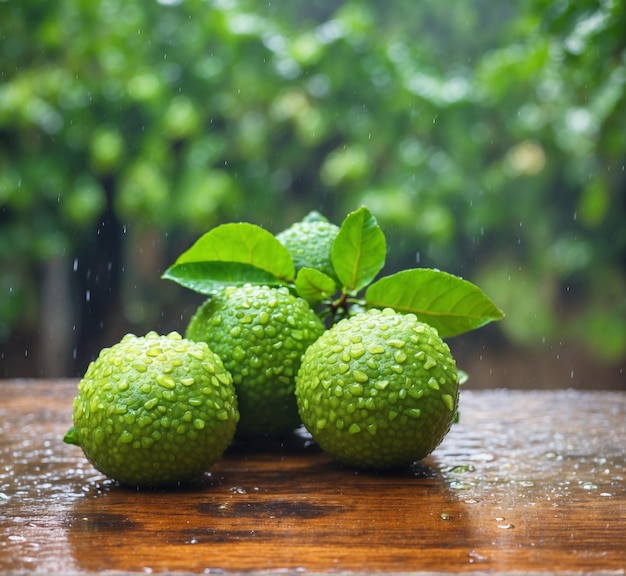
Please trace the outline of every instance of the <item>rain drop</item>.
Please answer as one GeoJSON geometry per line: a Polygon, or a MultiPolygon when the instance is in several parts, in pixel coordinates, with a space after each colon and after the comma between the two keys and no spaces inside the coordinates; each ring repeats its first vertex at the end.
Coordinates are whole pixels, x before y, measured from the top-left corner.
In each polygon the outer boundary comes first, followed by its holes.
{"type": "Polygon", "coordinates": [[[476,562],[484,562],[488,560],[488,557],[474,550],[473,550],[468,553],[468,555],[470,558],[469,562],[471,563],[476,562]]]}
{"type": "Polygon", "coordinates": [[[23,536],[19,535],[9,535],[7,540],[23,542],[27,539],[23,536]]]}
{"type": "Polygon", "coordinates": [[[73,262],[73,271],[76,272],[78,268],[78,258],[75,258],[73,262]]]}

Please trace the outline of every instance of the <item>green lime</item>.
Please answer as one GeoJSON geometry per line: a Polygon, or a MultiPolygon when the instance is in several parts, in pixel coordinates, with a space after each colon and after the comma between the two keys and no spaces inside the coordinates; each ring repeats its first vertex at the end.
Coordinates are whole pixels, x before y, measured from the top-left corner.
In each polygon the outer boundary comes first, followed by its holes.
{"type": "Polygon", "coordinates": [[[364,468],[387,468],[405,466],[428,455],[440,444],[453,422],[457,409],[459,385],[456,365],[447,346],[432,327],[419,321],[413,314],[401,314],[390,309],[378,310],[372,309],[339,322],[321,336],[306,352],[296,379],[296,397],[302,421],[321,448],[345,463],[364,468]]]}
{"type": "Polygon", "coordinates": [[[293,431],[300,423],[294,393],[295,379],[304,351],[324,332],[324,326],[306,301],[293,295],[284,287],[277,288],[262,286],[246,285],[222,289],[202,304],[191,319],[185,337],[198,341],[203,341],[222,358],[225,366],[232,375],[237,393],[241,417],[237,431],[237,436],[283,435],[293,431]]]}
{"type": "Polygon", "coordinates": [[[183,339],[176,331],[164,337],[150,331],[144,338],[129,334],[112,347],[103,349],[96,360],[91,363],[79,384],[73,407],[73,426],[64,437],[65,442],[80,446],[88,459],[97,470],[123,484],[137,486],[166,486],[193,479],[200,476],[221,457],[233,438],[239,417],[236,396],[231,375],[226,371],[220,358],[204,344],[183,339]]]}
{"type": "Polygon", "coordinates": [[[318,213],[310,213],[303,221],[294,223],[291,227],[275,235],[277,239],[287,248],[293,259],[296,271],[304,267],[313,268],[337,280],[331,258],[331,252],[334,241],[339,231],[339,227],[327,221],[318,213]]]}

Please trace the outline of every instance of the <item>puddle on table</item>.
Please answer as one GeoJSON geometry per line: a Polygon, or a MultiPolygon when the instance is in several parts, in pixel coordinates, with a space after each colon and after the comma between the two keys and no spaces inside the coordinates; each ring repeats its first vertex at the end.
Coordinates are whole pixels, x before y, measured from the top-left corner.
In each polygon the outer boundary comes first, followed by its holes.
{"type": "MultiPolygon", "coordinates": [[[[39,570],[42,566],[42,558],[48,558],[46,550],[50,542],[64,541],[66,537],[63,529],[53,520],[56,515],[61,515],[77,501],[85,496],[85,487],[91,485],[95,476],[93,468],[80,458],[69,457],[57,446],[59,439],[53,433],[24,434],[24,429],[16,430],[4,425],[0,450],[0,570],[21,571],[39,570]],[[5,566],[4,561],[12,563],[5,566]]],[[[73,570],[72,558],[60,559],[54,555],[44,562],[46,570],[61,573],[73,570]]]]}
{"type": "MultiPolygon", "coordinates": [[[[481,500],[488,498],[492,501],[509,501],[513,498],[526,500],[529,506],[539,501],[558,503],[566,500],[575,501],[590,498],[610,499],[625,492],[626,450],[624,446],[626,435],[626,415],[621,419],[622,425],[607,429],[605,415],[602,410],[589,410],[574,420],[565,412],[559,412],[541,402],[541,396],[537,396],[532,407],[538,416],[528,427],[520,426],[518,412],[514,405],[500,407],[491,418],[480,419],[478,423],[463,423],[461,411],[461,423],[454,426],[442,444],[431,456],[445,478],[450,489],[465,501],[481,500]]],[[[494,408],[471,405],[475,413],[486,412],[494,408]]],[[[607,403],[606,411],[619,410],[607,403]]],[[[567,391],[562,394],[567,399],[567,391]]]]}
{"type": "Polygon", "coordinates": [[[58,449],[59,439],[52,435],[48,437],[41,437],[38,445],[33,440],[27,439],[13,443],[11,453],[2,457],[0,468],[0,503],[10,503],[12,499],[19,498],[23,507],[48,507],[56,502],[66,502],[83,497],[85,492],[94,481],[102,479],[101,475],[79,454],[70,457],[58,449]]]}

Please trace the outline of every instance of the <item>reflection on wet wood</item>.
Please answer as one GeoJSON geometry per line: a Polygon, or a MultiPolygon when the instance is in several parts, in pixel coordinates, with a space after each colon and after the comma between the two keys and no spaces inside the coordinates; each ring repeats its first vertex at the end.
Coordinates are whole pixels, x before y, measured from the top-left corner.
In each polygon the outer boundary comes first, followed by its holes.
{"type": "Polygon", "coordinates": [[[69,422],[76,381],[0,381],[0,573],[90,573],[100,571],[209,573],[214,571],[391,572],[590,572],[623,571],[626,566],[626,397],[625,393],[462,391],[461,420],[434,454],[407,470],[382,474],[360,472],[340,466],[298,434],[281,445],[234,445],[205,478],[178,491],[140,491],[123,488],[94,471],[77,448],[61,443],[69,422]]]}

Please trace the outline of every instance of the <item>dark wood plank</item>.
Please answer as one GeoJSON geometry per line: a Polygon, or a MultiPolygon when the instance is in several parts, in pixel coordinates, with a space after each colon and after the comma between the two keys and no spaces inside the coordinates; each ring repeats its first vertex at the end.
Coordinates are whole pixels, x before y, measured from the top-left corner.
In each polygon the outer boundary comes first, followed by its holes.
{"type": "Polygon", "coordinates": [[[461,420],[434,454],[406,471],[382,474],[360,472],[340,466],[304,438],[296,435],[281,445],[234,445],[223,459],[202,480],[177,491],[138,491],[120,487],[93,470],[76,447],[64,445],[61,439],[69,424],[76,381],[0,381],[0,573],[91,573],[100,571],[209,573],[214,572],[304,571],[318,573],[357,571],[377,573],[588,572],[625,571],[626,562],[626,394],[619,392],[555,392],[462,391],[461,420]]]}

